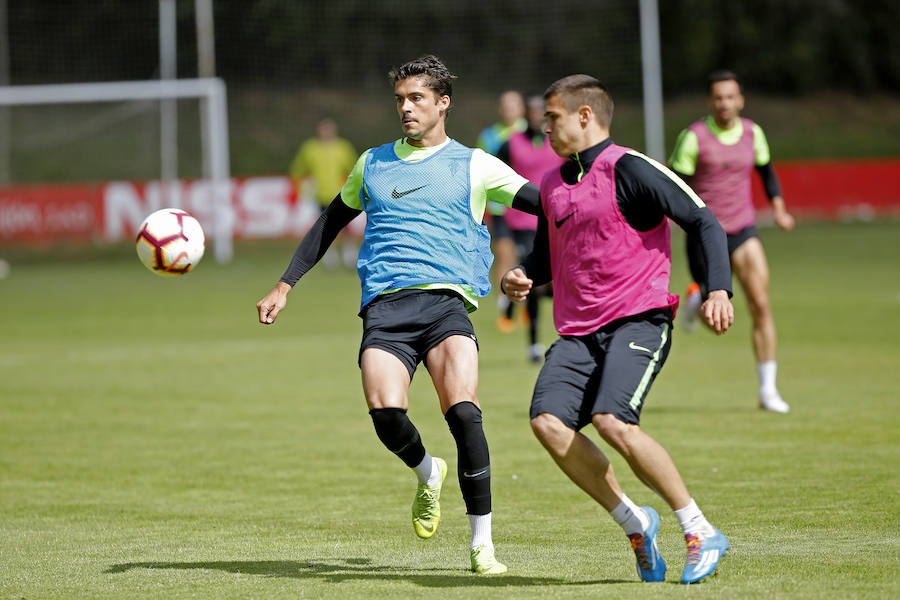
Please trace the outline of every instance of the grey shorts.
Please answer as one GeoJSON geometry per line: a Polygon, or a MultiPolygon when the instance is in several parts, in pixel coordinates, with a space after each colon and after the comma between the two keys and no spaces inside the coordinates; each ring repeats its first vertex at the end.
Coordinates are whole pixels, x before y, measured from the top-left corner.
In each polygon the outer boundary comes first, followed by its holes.
{"type": "Polygon", "coordinates": [[[531,419],[542,413],[553,414],[569,427],[578,431],[590,422],[594,414],[609,413],[625,423],[639,424],[641,411],[650,386],[664,364],[671,346],[672,314],[671,309],[657,309],[638,315],[617,320],[588,335],[582,336],[563,336],[553,344],[549,350],[535,386],[530,412],[531,419]]]}

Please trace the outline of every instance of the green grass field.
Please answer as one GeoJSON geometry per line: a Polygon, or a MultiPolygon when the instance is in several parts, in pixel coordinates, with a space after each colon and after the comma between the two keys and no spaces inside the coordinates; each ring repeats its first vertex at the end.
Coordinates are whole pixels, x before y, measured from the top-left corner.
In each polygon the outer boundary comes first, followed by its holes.
{"type": "MultiPolygon", "coordinates": [[[[772,269],[772,296],[780,336],[779,387],[793,409],[787,416],[759,412],[747,314],[740,292],[735,299],[737,322],[727,336],[676,331],[672,353],[647,402],[642,425],[669,449],[700,506],[733,543],[716,579],[688,588],[677,583],[686,554],[677,521],[662,501],[637,482],[621,458],[612,457],[623,486],[633,500],[654,505],[662,515],[660,545],[670,569],[665,585],[639,584],[628,542],[613,521],[565,478],[529,431],[527,411],[537,368],[526,361],[524,333],[497,334],[492,297],[473,316],[481,340],[481,400],[492,454],[495,542],[510,574],[482,579],[467,572],[468,523],[454,476],[447,479],[440,533],[428,542],[415,538],[408,518],[415,479],[377,440],[365,409],[355,360],[360,332],[356,275],[315,270],[298,286],[275,327],[258,326],[254,304],[274,283],[291,255],[293,243],[240,245],[235,263],[223,268],[208,259],[182,280],[162,280],[145,271],[130,249],[55,261],[13,260],[11,275],[0,284],[0,598],[648,598],[897,598],[900,588],[900,222],[847,225],[803,224],[793,233],[762,230],[772,269]]],[[[455,472],[455,449],[426,372],[421,368],[411,388],[411,413],[431,453],[447,457],[455,472]]],[[[680,235],[675,235],[674,291],[687,283],[680,235]]],[[[546,303],[543,339],[553,335],[546,303]]]]}

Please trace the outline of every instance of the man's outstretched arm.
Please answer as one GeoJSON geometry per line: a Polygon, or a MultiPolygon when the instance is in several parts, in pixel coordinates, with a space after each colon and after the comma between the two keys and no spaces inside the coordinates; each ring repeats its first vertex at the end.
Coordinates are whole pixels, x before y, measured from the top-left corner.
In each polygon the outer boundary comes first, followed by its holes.
{"type": "Polygon", "coordinates": [[[363,211],[346,206],[339,193],[313,225],[299,244],[288,267],[277,284],[257,305],[260,323],[271,325],[285,305],[287,295],[300,278],[304,275],[322,258],[341,230],[363,211]]]}

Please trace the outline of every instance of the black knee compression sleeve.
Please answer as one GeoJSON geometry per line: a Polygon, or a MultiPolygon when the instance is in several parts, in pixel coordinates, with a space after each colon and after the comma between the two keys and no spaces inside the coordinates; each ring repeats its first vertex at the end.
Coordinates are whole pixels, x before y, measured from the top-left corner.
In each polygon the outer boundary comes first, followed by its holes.
{"type": "Polygon", "coordinates": [[[490,461],[487,442],[482,427],[482,414],[480,409],[471,402],[461,402],[453,406],[446,412],[445,417],[451,432],[456,441],[458,452],[458,476],[462,495],[466,505],[467,513],[473,515],[483,515],[491,512],[490,461]]]}
{"type": "Polygon", "coordinates": [[[410,468],[416,467],[423,459],[425,455],[425,449],[421,441],[419,433],[408,417],[405,409],[395,408],[379,408],[369,410],[378,437],[387,448],[401,459],[410,468]]]}

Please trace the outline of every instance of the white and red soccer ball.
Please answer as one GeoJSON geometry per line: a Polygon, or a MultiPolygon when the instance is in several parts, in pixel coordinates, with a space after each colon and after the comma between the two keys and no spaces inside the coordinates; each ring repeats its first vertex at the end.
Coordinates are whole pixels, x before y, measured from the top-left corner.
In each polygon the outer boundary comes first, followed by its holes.
{"type": "Polygon", "coordinates": [[[141,262],[150,270],[160,276],[181,276],[194,269],[203,256],[205,247],[205,235],[199,222],[191,215],[184,210],[173,208],[165,208],[150,214],[140,225],[136,239],[136,250],[141,262]]]}

